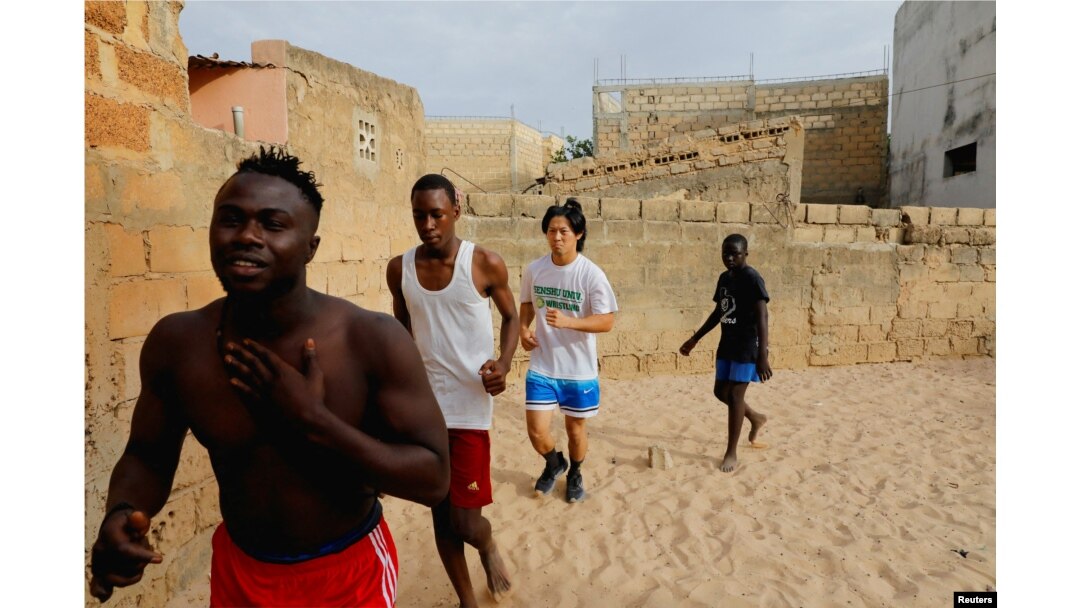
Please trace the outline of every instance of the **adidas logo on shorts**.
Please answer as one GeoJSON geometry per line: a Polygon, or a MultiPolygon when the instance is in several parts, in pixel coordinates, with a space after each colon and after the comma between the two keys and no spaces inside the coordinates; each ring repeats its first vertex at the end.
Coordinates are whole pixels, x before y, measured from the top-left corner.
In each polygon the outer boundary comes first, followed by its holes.
{"type": "Polygon", "coordinates": [[[473,482],[467,486],[467,489],[473,491],[479,491],[478,483],[475,481],[473,482]]]}

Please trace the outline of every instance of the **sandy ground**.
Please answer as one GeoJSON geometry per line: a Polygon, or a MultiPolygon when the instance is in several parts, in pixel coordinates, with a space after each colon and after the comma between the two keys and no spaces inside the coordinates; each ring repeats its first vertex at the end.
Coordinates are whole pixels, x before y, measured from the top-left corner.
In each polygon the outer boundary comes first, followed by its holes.
{"type": "MultiPolygon", "coordinates": [[[[770,417],[759,439],[770,444],[768,450],[751,449],[743,437],[737,470],[727,475],[719,470],[726,434],[726,408],[711,395],[712,380],[707,375],[602,381],[602,413],[590,422],[590,451],[584,469],[587,500],[579,504],[564,503],[565,476],[549,497],[534,498],[532,486],[543,465],[525,435],[522,383],[496,398],[492,472],[496,504],[484,509],[512,572],[515,594],[498,605],[527,607],[618,606],[951,606],[953,591],[996,589],[995,420],[995,362],[990,359],[779,370],[768,384],[750,386],[746,401],[770,417]],[[667,448],[674,465],[668,470],[649,468],[649,447],[667,448]]],[[[400,556],[399,607],[456,606],[456,598],[435,551],[427,509],[390,497],[384,503],[400,556]]],[[[473,582],[482,605],[496,606],[484,590],[485,578],[475,550],[467,549],[473,582]]],[[[169,606],[206,605],[205,583],[170,602],[169,606]]],[[[566,447],[559,415],[555,422],[560,450],[566,447]]]]}

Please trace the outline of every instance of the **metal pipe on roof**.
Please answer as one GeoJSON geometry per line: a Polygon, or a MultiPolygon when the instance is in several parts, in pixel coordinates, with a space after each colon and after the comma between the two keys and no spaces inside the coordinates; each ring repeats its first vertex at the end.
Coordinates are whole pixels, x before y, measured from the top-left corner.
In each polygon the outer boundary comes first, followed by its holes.
{"type": "Polygon", "coordinates": [[[244,110],[242,106],[233,106],[232,108],[234,131],[237,136],[243,138],[244,136],[244,110]]]}

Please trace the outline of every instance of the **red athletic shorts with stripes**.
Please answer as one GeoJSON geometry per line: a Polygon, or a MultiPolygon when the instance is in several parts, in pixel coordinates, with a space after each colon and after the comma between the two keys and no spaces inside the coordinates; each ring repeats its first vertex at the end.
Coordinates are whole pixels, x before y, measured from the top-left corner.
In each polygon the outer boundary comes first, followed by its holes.
{"type": "Polygon", "coordinates": [[[380,517],[378,523],[370,532],[341,551],[293,563],[276,563],[259,560],[247,554],[232,541],[223,522],[215,531],[212,541],[213,548],[210,585],[210,608],[243,606],[278,607],[393,607],[396,601],[398,562],[395,545],[385,520],[380,517]]]}
{"type": "Polygon", "coordinates": [[[449,429],[449,448],[451,471],[451,478],[449,494],[450,504],[455,507],[467,509],[478,509],[493,503],[490,473],[490,436],[487,430],[449,429]]]}

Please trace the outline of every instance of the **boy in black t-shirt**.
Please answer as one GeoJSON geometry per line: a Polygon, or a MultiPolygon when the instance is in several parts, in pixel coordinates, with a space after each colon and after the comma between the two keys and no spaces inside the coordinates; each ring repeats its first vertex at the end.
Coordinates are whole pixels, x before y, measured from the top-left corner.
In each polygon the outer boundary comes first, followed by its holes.
{"type": "Polygon", "coordinates": [[[758,272],[746,264],[747,253],[747,239],[739,234],[731,234],[722,243],[722,259],[727,270],[719,276],[714,297],[717,306],[696,333],[680,347],[679,352],[688,356],[699,340],[707,334],[718,324],[722,325],[721,339],[716,354],[716,377],[713,394],[728,406],[728,439],[727,448],[721,467],[724,472],[731,472],[737,464],[736,450],[744,416],[751,422],[749,437],[752,447],[765,448],[765,444],[756,442],[756,438],[767,419],[765,415],[751,409],[744,400],[749,381],[764,382],[773,375],[768,362],[768,320],[767,303],[769,299],[763,279],[758,272]]]}

